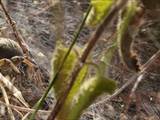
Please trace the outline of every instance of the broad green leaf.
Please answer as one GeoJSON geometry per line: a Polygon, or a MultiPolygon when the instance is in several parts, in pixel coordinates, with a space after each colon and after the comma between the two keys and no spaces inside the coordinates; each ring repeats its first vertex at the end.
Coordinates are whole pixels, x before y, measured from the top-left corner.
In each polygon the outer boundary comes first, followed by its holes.
{"type": "Polygon", "coordinates": [[[107,14],[112,5],[116,0],[91,0],[91,2],[92,6],[93,6],[89,15],[87,19],[86,24],[90,26],[94,26],[101,22],[107,14]]]}
{"type": "MultiPolygon", "coordinates": [[[[83,50],[76,46],[75,46],[74,50],[72,50],[63,66],[63,67],[58,76],[55,82],[53,88],[54,86],[54,90],[56,98],[60,97],[64,92],[66,88],[70,82],[70,81],[69,77],[77,60],[78,60],[78,53],[79,55],[81,51],[83,50]]],[[[69,49],[61,44],[59,44],[59,45],[56,49],[53,56],[52,63],[52,73],[50,74],[54,74],[52,76],[55,74],[58,69],[59,66],[62,61],[62,60],[64,56],[68,50],[69,49]]],[[[73,96],[75,92],[79,87],[80,86],[82,81],[84,80],[86,75],[87,75],[88,70],[88,66],[86,65],[84,65],[84,66],[79,73],[76,79],[76,80],[75,84],[74,84],[69,96],[71,96],[68,98],[72,98],[70,97],[73,96]]]]}
{"type": "Polygon", "coordinates": [[[88,72],[88,67],[89,66],[85,65],[84,66],[79,73],[76,79],[76,81],[71,90],[68,96],[67,95],[67,99],[66,99],[64,104],[60,112],[57,117],[57,120],[65,120],[63,119],[69,120],[67,117],[70,113],[71,108],[72,109],[71,107],[72,101],[75,96],[78,92],[80,87],[83,83],[86,76],[88,72]]]}
{"type": "Polygon", "coordinates": [[[110,93],[111,95],[116,88],[116,82],[112,80],[108,79],[104,77],[103,70],[101,70],[101,68],[103,64],[97,66],[96,64],[92,63],[93,64],[89,64],[85,65],[80,72],[78,76],[79,78],[77,78],[76,82],[72,88],[66,100],[64,105],[59,113],[57,117],[57,120],[63,120],[61,119],[72,120],[77,120],[84,109],[88,107],[96,98],[96,97],[105,92],[110,93]],[[88,68],[88,66],[87,65],[93,65],[97,71],[95,77],[93,77],[84,81],[88,68]],[[80,77],[79,76],[84,76],[84,78],[80,77]]]}
{"type": "MultiPolygon", "coordinates": [[[[113,93],[116,88],[116,82],[114,81],[101,76],[102,77],[96,77],[98,76],[91,78],[87,80],[82,84],[77,93],[74,97],[71,103],[70,102],[70,107],[69,107],[67,116],[65,116],[67,120],[78,120],[79,117],[84,109],[88,107],[99,95],[105,92],[110,93],[110,94],[113,93]]],[[[59,118],[58,120],[60,120],[59,118]]]]}
{"type": "Polygon", "coordinates": [[[88,65],[84,65],[80,72],[79,73],[76,79],[76,81],[71,90],[68,96],[67,103],[68,104],[72,99],[77,92],[80,86],[81,86],[85,79],[88,72],[88,65]]]}
{"type": "MultiPolygon", "coordinates": [[[[59,75],[60,75],[54,85],[55,94],[59,94],[58,95],[57,97],[61,97],[59,96],[63,94],[62,93],[67,88],[65,87],[69,84],[70,80],[68,80],[69,75],[70,75],[73,68],[74,63],[75,65],[75,60],[74,61],[73,58],[76,59],[74,58],[76,57],[77,60],[78,57],[77,56],[75,56],[75,51],[72,51],[70,55],[67,57],[70,58],[66,60],[66,62],[59,75]],[[70,67],[66,67],[66,64],[70,64],[70,67]],[[64,72],[68,74],[66,74],[64,76],[64,72]],[[60,76],[63,74],[63,77],[60,76]],[[62,92],[59,92],[61,91],[62,91],[62,92]],[[67,72],[68,71],[70,72],[67,72]]],[[[84,82],[84,78],[85,79],[88,72],[88,65],[84,65],[80,72],[79,73],[76,79],[76,81],[73,86],[66,100],[62,110],[61,110],[59,114],[60,114],[57,119],[60,120],[64,120],[68,114],[68,109],[69,109],[72,102],[73,97],[75,96],[83,82],[84,82]]],[[[56,67],[57,63],[61,62],[62,61],[58,61],[58,60],[62,54],[62,53],[64,54],[67,48],[66,49],[63,45],[63,49],[61,48],[60,47],[54,56],[60,56],[58,57],[53,57],[56,58],[54,61],[55,66],[54,69],[58,67],[56,67]]],[[[81,51],[78,47],[77,50],[78,48],[80,53],[82,50],[81,51]]]]}
{"type": "MultiPolygon", "coordinates": [[[[77,55],[76,55],[75,51],[72,50],[67,59],[66,62],[65,62],[63,67],[59,74],[59,75],[56,80],[54,84],[54,89],[56,97],[57,98],[58,98],[63,94],[66,87],[69,83],[70,81],[68,80],[68,76],[69,76],[72,70],[77,59],[77,55]]],[[[60,45],[56,48],[56,49],[53,56],[52,65],[52,73],[51,73],[52,75],[50,76],[54,76],[55,72],[56,73],[60,66],[59,66],[61,63],[68,49],[69,48],[64,47],[66,46],[60,45]]]]}

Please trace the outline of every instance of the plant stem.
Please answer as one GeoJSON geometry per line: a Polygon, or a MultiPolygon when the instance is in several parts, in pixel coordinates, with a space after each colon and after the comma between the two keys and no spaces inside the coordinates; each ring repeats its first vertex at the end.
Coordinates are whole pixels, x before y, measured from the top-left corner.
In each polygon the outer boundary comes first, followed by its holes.
{"type": "Polygon", "coordinates": [[[59,99],[58,99],[56,104],[49,117],[48,116],[48,120],[55,120],[55,119],[57,115],[61,109],[64,103],[66,98],[67,98],[68,94],[70,91],[73,85],[78,74],[81,69],[93,47],[94,47],[96,43],[102,34],[104,30],[109,24],[114,17],[115,17],[119,10],[125,6],[128,0],[119,0],[111,9],[110,11],[103,22],[100,25],[97,29],[94,34],[91,38],[88,44],[88,45],[82,54],[82,55],[79,60],[75,66],[75,68],[72,73],[71,76],[71,82],[67,87],[66,91],[63,96],[59,99]]]}
{"type": "Polygon", "coordinates": [[[19,33],[16,27],[16,24],[15,23],[10,16],[3,3],[2,0],[0,0],[0,6],[1,6],[4,13],[13,31],[14,35],[16,39],[23,51],[26,55],[29,55],[29,52],[27,44],[25,42],[22,37],[19,33]]]}
{"type": "Polygon", "coordinates": [[[87,18],[92,6],[89,6],[89,8],[86,15],[85,16],[78,30],[75,34],[75,36],[72,43],[69,48],[69,49],[64,57],[62,62],[59,68],[55,74],[50,84],[49,85],[49,86],[42,97],[37,103],[35,106],[35,110],[32,115],[31,114],[30,120],[33,120],[34,119],[37,112],[40,108],[42,105],[42,104],[44,101],[50,90],[53,86],[53,85],[55,82],[61,70],[62,69],[65,62],[72,49],[74,45],[77,41],[81,31],[85,24],[85,22],[87,18]]]}

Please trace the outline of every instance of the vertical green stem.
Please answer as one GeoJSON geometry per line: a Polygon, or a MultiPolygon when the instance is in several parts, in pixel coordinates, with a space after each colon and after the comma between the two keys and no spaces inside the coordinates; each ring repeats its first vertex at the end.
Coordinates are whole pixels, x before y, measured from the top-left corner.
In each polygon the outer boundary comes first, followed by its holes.
{"type": "Polygon", "coordinates": [[[33,120],[34,119],[37,112],[41,107],[45,99],[49,92],[56,80],[59,74],[59,73],[63,67],[64,64],[74,45],[76,43],[81,31],[83,28],[85,24],[85,22],[87,18],[92,7],[93,6],[89,6],[89,7],[85,16],[78,30],[75,34],[75,35],[74,39],[67,52],[63,59],[63,62],[61,64],[59,68],[55,74],[52,80],[51,79],[51,84],[50,82],[49,86],[42,97],[37,103],[35,106],[35,110],[32,114],[29,120],[33,120]]]}

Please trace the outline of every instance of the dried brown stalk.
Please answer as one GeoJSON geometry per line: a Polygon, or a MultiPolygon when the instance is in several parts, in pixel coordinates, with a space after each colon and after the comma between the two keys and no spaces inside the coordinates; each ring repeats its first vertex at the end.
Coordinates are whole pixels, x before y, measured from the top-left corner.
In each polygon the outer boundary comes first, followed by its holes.
{"type": "Polygon", "coordinates": [[[24,53],[25,54],[29,56],[29,49],[27,48],[29,48],[22,37],[19,33],[16,27],[16,24],[15,23],[10,16],[3,3],[2,0],[0,0],[0,5],[7,19],[7,20],[9,23],[13,31],[15,37],[17,41],[21,47],[24,53]]]}
{"type": "MultiPolygon", "coordinates": [[[[0,88],[3,94],[4,99],[7,105],[11,104],[9,102],[9,101],[7,93],[2,83],[0,83],[0,88]]],[[[8,112],[8,114],[11,120],[15,120],[15,118],[11,108],[7,106],[8,112]]]]}

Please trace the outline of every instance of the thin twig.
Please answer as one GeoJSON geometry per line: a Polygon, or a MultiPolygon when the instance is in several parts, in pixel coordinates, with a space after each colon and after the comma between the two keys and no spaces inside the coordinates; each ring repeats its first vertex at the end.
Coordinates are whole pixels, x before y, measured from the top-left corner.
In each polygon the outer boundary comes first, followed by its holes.
{"type": "MultiPolygon", "coordinates": [[[[13,108],[11,109],[16,109],[23,112],[33,112],[34,110],[34,109],[23,107],[10,104],[8,105],[5,103],[1,101],[0,100],[0,104],[5,106],[8,107],[13,108]]],[[[38,110],[38,113],[41,114],[48,114],[52,112],[50,111],[42,110],[38,110]]]]}
{"type": "Polygon", "coordinates": [[[16,27],[16,24],[15,23],[10,16],[3,3],[2,0],[0,0],[0,4],[3,11],[7,19],[7,20],[9,23],[13,31],[15,37],[17,41],[21,47],[23,51],[26,55],[29,55],[29,49],[27,48],[29,48],[25,42],[22,37],[19,33],[16,27]]]}
{"type": "Polygon", "coordinates": [[[140,85],[140,81],[141,83],[144,77],[147,73],[147,72],[151,67],[152,69],[152,65],[156,63],[156,61],[160,61],[160,50],[159,50],[142,66],[142,71],[141,69],[140,74],[138,78],[137,78],[133,87],[130,94],[128,103],[127,104],[126,110],[128,110],[129,104],[130,104],[130,100],[132,99],[135,94],[136,88],[137,90],[139,83],[140,85]]]}
{"type": "Polygon", "coordinates": [[[102,104],[106,102],[111,100],[116,97],[125,89],[130,85],[135,82],[135,83],[131,91],[130,98],[132,98],[134,94],[134,93],[136,90],[139,84],[142,80],[143,76],[147,74],[148,72],[147,73],[148,68],[150,68],[153,63],[160,58],[160,50],[152,56],[143,66],[143,68],[140,73],[136,74],[134,74],[132,78],[127,81],[123,86],[116,91],[115,92],[115,93],[110,96],[109,97],[105,99],[90,106],[91,107],[95,106],[96,104],[96,106],[100,104],[102,104]]]}
{"type": "Polygon", "coordinates": [[[142,64],[141,70],[142,72],[146,72],[144,71],[149,72],[148,69],[154,64],[156,64],[154,62],[158,60],[160,61],[160,50],[159,50],[146,62],[143,66],[142,64]]]}
{"type": "Polygon", "coordinates": [[[142,80],[143,78],[146,74],[149,68],[152,68],[152,65],[156,63],[154,62],[158,60],[160,61],[160,50],[158,51],[142,66],[143,69],[141,71],[142,74],[138,77],[133,87],[130,95],[132,99],[132,96],[136,90],[139,84],[142,80]]]}
{"type": "Polygon", "coordinates": [[[71,75],[71,83],[68,85],[66,90],[64,94],[60,99],[58,99],[56,104],[53,110],[48,118],[48,120],[54,120],[62,107],[68,94],[72,87],[78,74],[86,60],[93,47],[94,47],[96,43],[102,34],[104,30],[109,24],[111,21],[115,16],[120,9],[124,7],[124,6],[127,2],[129,0],[122,0],[118,1],[118,4],[115,4],[111,10],[108,15],[105,19],[103,23],[99,26],[94,34],[90,40],[87,47],[86,48],[82,54],[82,55],[79,60],[79,62],[75,65],[75,69],[73,71],[71,75]]]}

